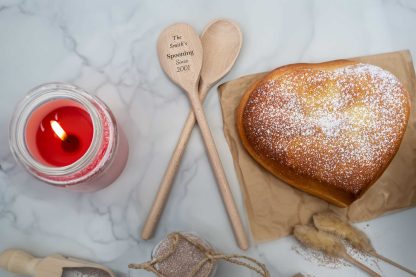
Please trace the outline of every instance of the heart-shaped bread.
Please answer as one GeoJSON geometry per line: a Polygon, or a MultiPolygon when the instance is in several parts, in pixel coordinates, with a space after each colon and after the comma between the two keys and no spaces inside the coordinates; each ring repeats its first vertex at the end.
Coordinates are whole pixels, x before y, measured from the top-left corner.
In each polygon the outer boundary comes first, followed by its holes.
{"type": "Polygon", "coordinates": [[[239,134],[243,145],[254,159],[273,174],[289,184],[295,187],[341,207],[346,207],[363,194],[382,174],[397,152],[406,129],[410,110],[410,101],[408,93],[393,74],[376,66],[343,60],[317,64],[294,64],[275,69],[254,85],[245,93],[237,110],[236,121],[239,134]]]}

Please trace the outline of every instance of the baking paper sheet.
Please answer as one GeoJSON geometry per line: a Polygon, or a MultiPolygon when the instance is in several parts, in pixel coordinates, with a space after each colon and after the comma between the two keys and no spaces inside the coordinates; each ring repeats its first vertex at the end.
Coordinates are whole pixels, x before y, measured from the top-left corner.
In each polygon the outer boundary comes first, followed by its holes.
{"type": "Polygon", "coordinates": [[[292,187],[281,181],[266,170],[250,157],[241,144],[236,128],[235,119],[235,110],[248,86],[249,86],[267,73],[249,75],[223,84],[219,87],[220,103],[222,109],[225,135],[233,157],[234,165],[243,193],[245,205],[253,237],[258,242],[263,242],[280,238],[291,233],[293,226],[300,223],[305,224],[311,219],[311,215],[322,210],[330,209],[347,216],[350,221],[357,222],[372,219],[394,210],[416,206],[416,119],[414,111],[415,106],[416,80],[411,56],[409,50],[349,59],[365,63],[369,63],[384,68],[398,77],[410,94],[412,107],[408,126],[399,150],[394,159],[380,178],[365,194],[348,208],[343,209],[330,205],[326,202],[292,187]]]}

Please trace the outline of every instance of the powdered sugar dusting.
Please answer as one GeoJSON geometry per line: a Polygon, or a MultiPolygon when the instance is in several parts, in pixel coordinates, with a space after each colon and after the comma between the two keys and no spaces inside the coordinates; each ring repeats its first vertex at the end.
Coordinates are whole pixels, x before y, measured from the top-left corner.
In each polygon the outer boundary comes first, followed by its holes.
{"type": "Polygon", "coordinates": [[[262,83],[252,92],[243,112],[244,130],[248,140],[259,155],[292,169],[300,174],[311,177],[321,182],[331,184],[356,194],[366,187],[388,163],[397,150],[397,145],[401,140],[407,123],[409,99],[407,93],[396,77],[387,71],[369,64],[355,64],[329,71],[320,69],[302,68],[291,71],[277,78],[262,83]]]}

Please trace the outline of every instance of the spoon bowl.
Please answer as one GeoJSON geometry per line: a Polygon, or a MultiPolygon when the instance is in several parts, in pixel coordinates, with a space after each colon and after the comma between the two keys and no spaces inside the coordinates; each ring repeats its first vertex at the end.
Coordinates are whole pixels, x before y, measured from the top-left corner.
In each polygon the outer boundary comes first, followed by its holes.
{"type": "Polygon", "coordinates": [[[201,42],[196,32],[190,25],[183,23],[177,23],[166,28],[161,34],[158,39],[157,48],[159,59],[161,66],[170,79],[176,84],[188,93],[194,93],[198,85],[202,65],[203,51],[201,42]]]}
{"type": "Polygon", "coordinates": [[[231,69],[233,67],[242,47],[243,37],[239,26],[232,21],[223,19],[218,19],[209,23],[203,32],[201,39],[203,50],[203,62],[201,71],[200,90],[205,86],[209,88],[225,76],[231,69]]]}

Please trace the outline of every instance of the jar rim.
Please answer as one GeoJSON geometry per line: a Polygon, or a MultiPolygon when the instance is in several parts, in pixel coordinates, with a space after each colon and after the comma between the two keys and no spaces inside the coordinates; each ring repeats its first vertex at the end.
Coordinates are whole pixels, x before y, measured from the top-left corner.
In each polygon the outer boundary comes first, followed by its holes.
{"type": "MultiPolygon", "coordinates": [[[[75,173],[91,163],[99,151],[103,135],[103,125],[100,119],[100,115],[97,109],[93,103],[97,102],[95,98],[89,94],[83,89],[73,85],[65,83],[54,82],[40,85],[30,90],[24,98],[18,103],[9,126],[9,142],[12,152],[16,159],[32,172],[35,171],[43,175],[57,177],[69,175],[75,173]],[[60,167],[49,166],[40,162],[34,158],[26,144],[26,128],[27,122],[32,112],[44,104],[57,99],[66,99],[74,101],[83,106],[91,117],[93,128],[93,134],[90,145],[84,155],[72,164],[60,167]]],[[[59,181],[52,181],[48,179],[46,181],[55,185],[64,185],[59,181]]]]}

